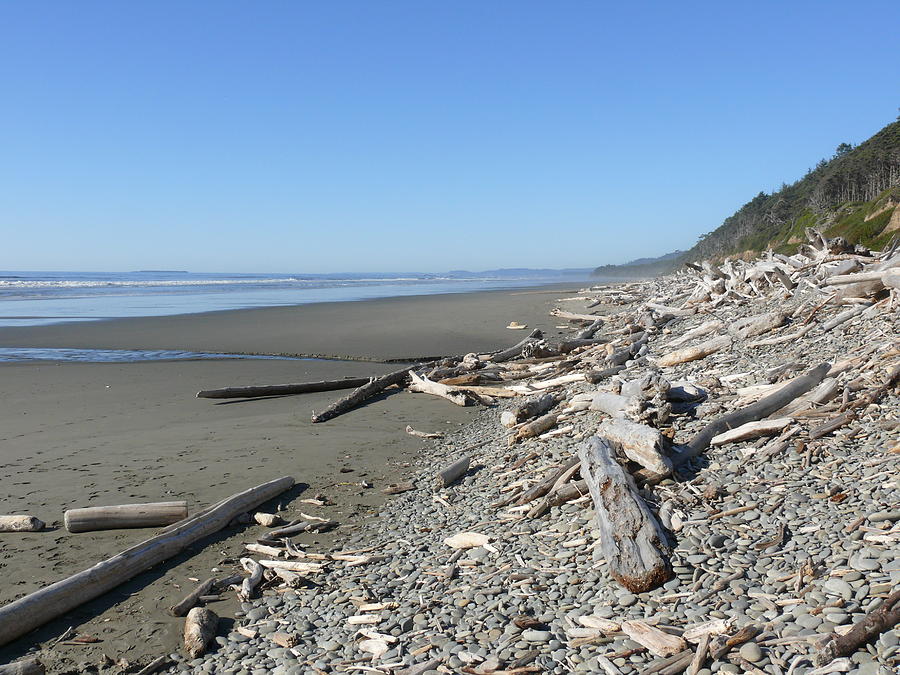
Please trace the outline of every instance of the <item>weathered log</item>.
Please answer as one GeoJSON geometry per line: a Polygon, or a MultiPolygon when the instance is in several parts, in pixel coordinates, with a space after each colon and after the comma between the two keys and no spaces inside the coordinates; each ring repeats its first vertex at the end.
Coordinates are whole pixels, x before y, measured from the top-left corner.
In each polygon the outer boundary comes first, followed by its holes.
{"type": "Polygon", "coordinates": [[[557,413],[549,413],[517,429],[515,433],[509,436],[508,443],[511,446],[520,441],[537,436],[548,430],[556,425],[558,417],[557,413]]]}
{"type": "Polygon", "coordinates": [[[711,339],[694,346],[673,351],[666,354],[656,359],[657,365],[665,367],[700,359],[730,346],[732,342],[731,336],[723,335],[711,339]]]}
{"type": "Polygon", "coordinates": [[[539,329],[535,329],[525,338],[511,347],[497,352],[489,356],[488,360],[494,363],[498,363],[508,361],[519,356],[526,345],[534,343],[541,338],[543,334],[539,329]]]}
{"type": "Polygon", "coordinates": [[[598,332],[603,325],[603,320],[599,318],[580,331],[575,335],[575,339],[579,340],[590,339],[598,332]]]}
{"type": "Polygon", "coordinates": [[[679,466],[700,454],[707,449],[713,437],[743,424],[765,418],[815,387],[824,379],[830,368],[830,364],[824,362],[811,370],[805,375],[797,378],[788,385],[750,405],[731,412],[713,421],[696,434],[687,445],[681,447],[679,454],[672,458],[675,466],[679,466]]]}
{"type": "Polygon", "coordinates": [[[88,507],[67,510],[64,515],[64,524],[69,533],[76,533],[112,529],[155,527],[169,525],[184,519],[188,516],[187,501],[165,502],[88,507]]]}
{"type": "Polygon", "coordinates": [[[666,633],[642,621],[623,621],[620,629],[631,639],[645,647],[652,653],[658,656],[667,657],[681,652],[686,649],[687,645],[686,641],[680,637],[666,633]]]}
{"type": "Polygon", "coordinates": [[[368,383],[371,378],[343,378],[345,379],[300,383],[230,387],[200,391],[196,394],[197,398],[223,399],[244,398],[290,395],[332,391],[360,387],[368,383]]]}
{"type": "Polygon", "coordinates": [[[212,510],[188,519],[173,529],[150,538],[86,570],[16,600],[0,608],[0,645],[10,642],[39,626],[104,593],[151,567],[177,554],[190,545],[224,528],[237,515],[252,509],[291,488],[295,481],[290,477],[283,477],[236,494],[218,503],[212,510]]]}
{"type": "Polygon", "coordinates": [[[633,396],[624,396],[608,392],[599,392],[593,398],[590,405],[590,410],[602,412],[614,417],[637,417],[644,410],[644,402],[641,397],[633,396]]]}
{"type": "Polygon", "coordinates": [[[759,315],[741,319],[733,323],[728,329],[731,334],[739,339],[745,339],[766,333],[783,325],[787,318],[787,313],[780,311],[774,311],[759,315]]]}
{"type": "Polygon", "coordinates": [[[37,658],[27,658],[5,665],[0,665],[0,675],[44,675],[46,671],[44,666],[37,658]]]}
{"type": "Polygon", "coordinates": [[[775,419],[761,420],[749,422],[732,429],[727,430],[713,437],[709,443],[713,446],[739,442],[758,438],[764,436],[770,436],[780,432],[792,422],[792,418],[779,418],[775,419]]]}
{"type": "Polygon", "coordinates": [[[184,628],[184,650],[192,658],[197,658],[205,652],[207,646],[215,635],[218,623],[218,616],[210,609],[203,607],[196,607],[191,609],[186,618],[184,628]]]}
{"type": "Polygon", "coordinates": [[[347,412],[361,404],[365,400],[379,393],[388,387],[406,382],[409,376],[408,366],[400,369],[371,380],[365,384],[357,388],[350,394],[333,403],[320,413],[314,412],[311,419],[313,423],[319,423],[327,421],[347,412]]]}
{"type": "Polygon", "coordinates": [[[813,390],[774,413],[780,417],[785,417],[792,416],[799,412],[806,410],[813,406],[824,404],[833,399],[840,392],[840,387],[836,378],[828,377],[813,390]]]}
{"type": "Polygon", "coordinates": [[[250,574],[242,580],[240,589],[238,596],[242,602],[246,602],[253,598],[256,588],[262,580],[263,572],[263,567],[257,562],[250,558],[241,558],[239,562],[244,569],[250,574]]]}
{"type": "Polygon", "coordinates": [[[532,418],[537,417],[546,413],[558,403],[559,399],[551,393],[546,393],[537,397],[528,399],[510,411],[505,411],[501,416],[501,423],[508,428],[532,418]]]}
{"type": "Polygon", "coordinates": [[[724,324],[721,320],[715,319],[704,323],[697,327],[688,331],[671,342],[669,346],[676,347],[695,338],[705,336],[711,333],[719,331],[724,328],[724,324]]]}
{"type": "Polygon", "coordinates": [[[471,457],[466,456],[458,460],[439,472],[435,479],[436,486],[439,488],[446,488],[458,480],[469,470],[471,457]]]}
{"type": "Polygon", "coordinates": [[[871,271],[862,273],[850,274],[843,274],[831,276],[825,280],[825,285],[832,286],[845,285],[866,282],[879,281],[882,277],[882,271],[871,271]]]}
{"type": "Polygon", "coordinates": [[[861,314],[871,306],[870,304],[865,304],[863,305],[859,305],[843,312],[826,322],[823,326],[823,332],[827,332],[853,318],[861,314]]]}
{"type": "Polygon", "coordinates": [[[631,592],[638,593],[654,589],[672,578],[672,571],[667,559],[669,550],[665,535],[661,527],[640,496],[633,480],[614,459],[614,451],[606,441],[594,435],[578,448],[582,478],[586,480],[593,500],[600,532],[601,550],[609,565],[611,575],[631,592]]]}
{"type": "Polygon", "coordinates": [[[194,607],[199,603],[200,597],[209,593],[216,583],[216,578],[209,578],[204,581],[193,590],[182,600],[169,608],[169,613],[173,616],[179,617],[184,616],[194,607]]]}
{"type": "Polygon", "coordinates": [[[645,425],[621,419],[603,421],[597,431],[598,435],[610,443],[615,449],[619,450],[629,459],[657,474],[668,475],[672,469],[671,461],[662,453],[663,441],[660,431],[645,425]]]}
{"type": "Polygon", "coordinates": [[[596,384],[604,380],[617,374],[626,368],[624,365],[613,366],[613,367],[600,370],[594,370],[586,372],[584,376],[586,381],[592,384],[596,384]]]}
{"type": "Polygon", "coordinates": [[[881,281],[885,287],[896,289],[900,289],[900,269],[894,269],[890,270],[887,270],[881,273],[881,281]]]}
{"type": "Polygon", "coordinates": [[[337,521],[329,520],[324,521],[318,520],[311,521],[303,518],[299,518],[292,521],[285,526],[280,528],[268,531],[265,536],[258,539],[260,543],[272,541],[276,541],[280,538],[306,532],[317,532],[326,531],[332,529],[338,525],[337,521]]]}
{"type": "Polygon", "coordinates": [[[877,608],[870,612],[861,620],[854,624],[850,631],[843,635],[833,633],[826,636],[818,646],[818,650],[814,658],[814,665],[823,666],[840,657],[850,655],[863,645],[874,640],[883,632],[890,630],[900,622],[900,590],[896,590],[887,597],[877,608]]]}
{"type": "Polygon", "coordinates": [[[0,515],[0,532],[37,532],[44,529],[45,523],[36,517],[28,515],[0,515]]]}
{"type": "Polygon", "coordinates": [[[582,314],[569,312],[558,308],[556,308],[550,312],[550,315],[559,318],[572,322],[583,322],[592,324],[599,318],[595,315],[591,314],[582,314]]]}
{"type": "Polygon", "coordinates": [[[580,464],[580,459],[574,458],[561,467],[537,483],[517,497],[515,501],[515,505],[522,505],[527,504],[547,494],[562,476],[580,464]]]}
{"type": "Polygon", "coordinates": [[[410,370],[409,373],[411,380],[408,390],[412,392],[425,393],[443,398],[459,406],[466,406],[471,404],[474,399],[463,390],[452,387],[418,376],[414,371],[410,370]]]}

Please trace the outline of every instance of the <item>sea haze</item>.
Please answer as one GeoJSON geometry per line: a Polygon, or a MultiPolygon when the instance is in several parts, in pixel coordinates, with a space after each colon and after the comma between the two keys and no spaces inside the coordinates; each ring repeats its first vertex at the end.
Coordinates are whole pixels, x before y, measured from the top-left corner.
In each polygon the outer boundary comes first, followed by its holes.
{"type": "Polygon", "coordinates": [[[0,271],[0,326],[21,326],[126,317],[157,316],[260,307],[293,305],[320,302],[354,301],[384,297],[469,292],[586,280],[591,272],[587,269],[551,270],[514,269],[479,272],[455,271],[442,274],[412,273],[266,274],[196,273],[180,271],[141,271],[121,273],[0,271]]]}

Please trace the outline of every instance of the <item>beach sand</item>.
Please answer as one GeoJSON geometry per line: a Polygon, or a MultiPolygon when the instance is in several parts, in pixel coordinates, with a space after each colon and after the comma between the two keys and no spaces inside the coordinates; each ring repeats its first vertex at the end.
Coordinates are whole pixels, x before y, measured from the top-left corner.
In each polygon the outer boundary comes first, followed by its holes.
{"type": "MultiPolygon", "coordinates": [[[[355,411],[324,424],[312,425],[309,415],[347,392],[337,392],[230,402],[194,398],[197,390],[223,386],[292,382],[378,374],[396,369],[397,365],[322,360],[197,360],[111,364],[61,363],[0,364],[0,513],[31,513],[49,524],[46,532],[0,535],[0,605],[79,571],[148,537],[156,530],[130,530],[69,534],[61,527],[64,509],[79,506],[186,499],[192,511],[236,492],[285,474],[295,477],[300,486],[268,508],[284,503],[288,519],[301,510],[342,522],[338,534],[372,516],[383,499],[380,489],[413,473],[409,467],[422,443],[404,432],[406,425],[432,432],[466,423],[478,409],[454,407],[444,400],[406,392],[387,393],[355,411]],[[289,501],[320,493],[336,502],[335,507],[317,507],[289,501]]],[[[504,328],[512,320],[556,334],[549,309],[568,287],[401,298],[19,328],[0,328],[0,346],[180,350],[253,353],[320,354],[378,360],[484,351],[514,344],[525,333],[504,328]]],[[[30,646],[51,641],[70,627],[103,641],[89,646],[56,645],[59,661],[50,672],[64,672],[66,665],[96,663],[102,654],[133,661],[177,651],[182,623],[165,612],[196,584],[190,580],[231,573],[243,542],[257,538],[262,527],[231,528],[0,650],[0,664],[23,654],[30,646]]],[[[231,592],[225,601],[211,604],[227,624],[237,605],[231,592]]],[[[326,552],[334,535],[309,535],[300,540],[326,552]]],[[[460,449],[447,448],[448,461],[460,449]]]]}

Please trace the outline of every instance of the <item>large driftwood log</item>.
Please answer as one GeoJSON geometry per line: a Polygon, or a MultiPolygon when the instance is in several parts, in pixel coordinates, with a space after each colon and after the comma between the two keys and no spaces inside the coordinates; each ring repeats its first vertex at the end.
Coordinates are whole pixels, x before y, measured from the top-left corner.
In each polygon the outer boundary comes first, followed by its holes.
{"type": "Polygon", "coordinates": [[[644,402],[642,398],[637,396],[624,396],[610,392],[598,392],[592,399],[589,408],[591,410],[605,413],[613,417],[638,417],[644,408],[644,402]]]}
{"type": "Polygon", "coordinates": [[[198,391],[196,398],[226,399],[239,398],[247,398],[288,395],[323,392],[359,387],[368,383],[371,378],[347,378],[336,380],[301,383],[232,387],[198,391]]]}
{"type": "Polygon", "coordinates": [[[599,331],[603,324],[603,320],[598,318],[589,325],[580,331],[575,335],[575,339],[580,340],[591,339],[599,331]]]}
{"type": "Polygon", "coordinates": [[[184,628],[184,647],[187,654],[192,658],[196,658],[204,653],[208,644],[215,635],[218,623],[218,616],[212,611],[207,608],[196,607],[191,609],[186,618],[184,628]]]}
{"type": "Polygon", "coordinates": [[[388,387],[406,382],[409,376],[408,366],[376,378],[357,388],[350,394],[336,401],[320,413],[314,412],[311,419],[313,423],[319,423],[327,421],[347,412],[359,405],[367,399],[379,393],[388,387]]]}
{"type": "Polygon", "coordinates": [[[294,486],[294,478],[283,477],[236,494],[220,502],[211,510],[187,519],[169,531],[154,536],[86,570],[25,596],[0,608],[0,645],[8,643],[51,620],[92,599],[97,597],[155,565],[172,557],[190,545],[226,527],[233,518],[254,508],[294,486]]]}
{"type": "Polygon", "coordinates": [[[668,547],[663,530],[638,493],[634,481],[614,459],[614,451],[606,441],[594,435],[578,448],[582,478],[586,481],[594,503],[600,532],[601,550],[609,565],[611,575],[631,592],[638,593],[654,589],[670,579],[673,574],[668,562],[668,547]]]}
{"type": "Polygon", "coordinates": [[[497,352],[491,355],[488,360],[494,363],[498,363],[508,361],[515,358],[521,354],[523,349],[527,345],[532,344],[541,338],[543,334],[539,329],[535,329],[528,336],[511,347],[497,352]]]}
{"type": "Polygon", "coordinates": [[[788,385],[750,405],[731,412],[715,420],[695,435],[687,445],[682,447],[678,455],[672,458],[676,467],[683,464],[706,450],[714,437],[726,431],[750,422],[762,419],[772,414],[815,387],[824,379],[830,368],[830,364],[824,363],[817,366],[804,375],[795,379],[788,385]]]}
{"type": "Polygon", "coordinates": [[[818,651],[813,659],[816,666],[823,666],[840,657],[850,655],[863,645],[877,638],[882,632],[890,630],[900,622],[900,589],[892,593],[874,610],[870,612],[861,620],[854,625],[849,632],[843,635],[830,634],[820,643],[818,651]]]}
{"type": "Polygon", "coordinates": [[[884,286],[895,289],[900,289],[900,269],[894,269],[890,270],[887,270],[881,273],[881,280],[884,286]]]}
{"type": "Polygon", "coordinates": [[[0,515],[0,532],[37,532],[43,530],[45,526],[44,522],[33,516],[27,515],[0,515]]]}
{"type": "Polygon", "coordinates": [[[785,323],[787,316],[786,312],[776,311],[767,313],[738,320],[729,327],[729,332],[736,337],[740,339],[745,339],[763,334],[781,326],[785,323]]]}
{"type": "Polygon", "coordinates": [[[668,475],[672,469],[671,461],[662,452],[663,443],[661,431],[642,424],[620,419],[604,421],[597,430],[597,434],[606,440],[619,450],[629,459],[657,474],[668,475]]]}
{"type": "Polygon", "coordinates": [[[537,397],[528,399],[510,411],[506,411],[501,414],[501,423],[508,428],[532,418],[545,414],[557,404],[558,398],[551,393],[546,393],[537,397]]]}
{"type": "Polygon", "coordinates": [[[592,324],[599,318],[595,315],[591,314],[582,314],[570,312],[557,308],[550,312],[551,316],[563,319],[572,322],[584,322],[592,324]]]}
{"type": "Polygon", "coordinates": [[[700,359],[730,346],[732,342],[731,336],[723,335],[711,339],[694,346],[677,350],[664,355],[660,357],[656,360],[657,365],[665,367],[700,359]]]}
{"type": "Polygon", "coordinates": [[[44,675],[46,671],[42,663],[37,658],[27,658],[5,665],[0,665],[0,675],[44,675]]]}
{"type": "Polygon", "coordinates": [[[64,524],[69,533],[76,533],[112,529],[138,528],[166,526],[187,518],[188,510],[187,501],[165,502],[88,507],[67,510],[64,515],[64,524]]]}
{"type": "Polygon", "coordinates": [[[475,400],[463,390],[452,387],[418,376],[414,371],[410,370],[409,373],[411,380],[408,390],[412,392],[425,393],[443,398],[459,406],[468,406],[475,400]]]}

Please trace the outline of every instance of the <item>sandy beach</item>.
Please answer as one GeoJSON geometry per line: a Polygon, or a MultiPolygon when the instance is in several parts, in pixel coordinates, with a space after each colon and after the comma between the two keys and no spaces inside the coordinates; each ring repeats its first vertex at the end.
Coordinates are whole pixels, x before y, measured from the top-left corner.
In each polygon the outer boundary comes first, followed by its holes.
{"type": "MultiPolygon", "coordinates": [[[[0,512],[33,514],[49,524],[45,532],[0,537],[1,604],[81,570],[153,534],[150,529],[68,534],[62,526],[62,512],[69,507],[186,499],[191,511],[251,486],[282,475],[294,475],[299,487],[279,501],[321,493],[338,503],[327,512],[341,521],[340,535],[349,531],[383,500],[379,489],[406,476],[422,442],[403,431],[408,424],[432,432],[464,424],[476,412],[434,398],[405,392],[389,393],[332,422],[312,426],[309,414],[342,395],[338,392],[231,402],[195,399],[196,390],[221,386],[306,381],[384,373],[397,367],[389,364],[314,360],[200,360],[115,364],[65,363],[0,363],[3,405],[0,409],[0,512]]],[[[169,349],[222,352],[331,355],[374,361],[488,350],[517,342],[523,334],[504,327],[513,320],[556,334],[548,309],[566,288],[551,288],[403,298],[176,316],[0,329],[0,346],[131,349],[169,349]]],[[[217,565],[228,568],[242,541],[254,538],[253,529],[231,529],[54,622],[0,650],[0,663],[59,636],[70,626],[103,642],[79,646],[56,645],[60,663],[96,662],[99,653],[131,661],[176,650],[182,624],[164,611],[217,565]]],[[[231,598],[218,604],[227,617],[231,598]]],[[[310,535],[309,541],[324,540],[329,535],[310,535]]]]}

